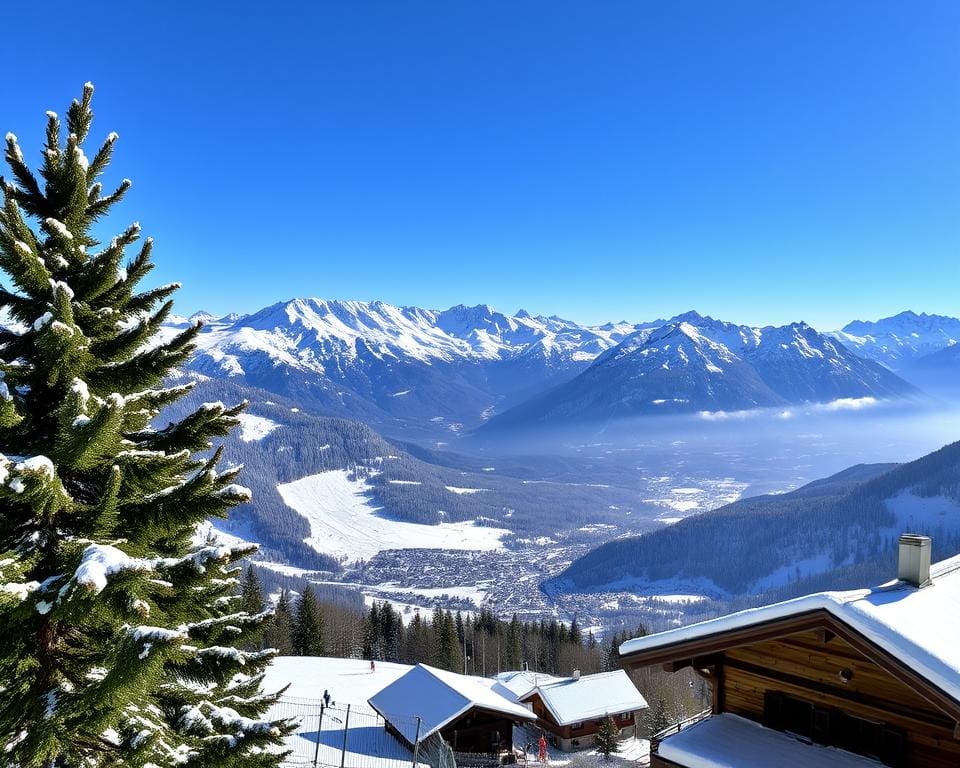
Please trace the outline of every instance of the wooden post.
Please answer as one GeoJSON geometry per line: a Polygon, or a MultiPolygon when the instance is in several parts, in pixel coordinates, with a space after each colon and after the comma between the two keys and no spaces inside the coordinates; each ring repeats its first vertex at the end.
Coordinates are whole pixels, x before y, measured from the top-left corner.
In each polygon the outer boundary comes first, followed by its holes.
{"type": "Polygon", "coordinates": [[[421,718],[417,716],[417,727],[414,745],[412,768],[417,768],[418,758],[419,754],[420,734],[422,722],[421,718]]]}
{"type": "Polygon", "coordinates": [[[319,754],[321,742],[321,737],[322,727],[325,705],[321,704],[319,719],[318,724],[318,729],[315,749],[314,762],[313,761],[314,768],[317,768],[319,760],[319,754]]]}
{"type": "Polygon", "coordinates": [[[351,705],[348,703],[344,723],[344,727],[341,758],[341,764],[340,768],[345,768],[345,757],[347,749],[347,744],[349,720],[351,705]]]}

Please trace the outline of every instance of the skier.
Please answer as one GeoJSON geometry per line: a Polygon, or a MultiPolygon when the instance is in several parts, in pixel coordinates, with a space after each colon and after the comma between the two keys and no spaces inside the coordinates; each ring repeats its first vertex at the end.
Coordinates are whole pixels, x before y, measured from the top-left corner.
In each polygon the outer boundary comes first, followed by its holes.
{"type": "Polygon", "coordinates": [[[323,697],[324,705],[329,708],[330,702],[330,696],[329,692],[326,688],[323,693],[323,697]]]}
{"type": "Polygon", "coordinates": [[[370,661],[370,673],[375,673],[375,662],[372,658],[370,661]]]}
{"type": "Polygon", "coordinates": [[[544,734],[541,734],[538,744],[538,761],[541,763],[547,763],[547,742],[544,734]]]}

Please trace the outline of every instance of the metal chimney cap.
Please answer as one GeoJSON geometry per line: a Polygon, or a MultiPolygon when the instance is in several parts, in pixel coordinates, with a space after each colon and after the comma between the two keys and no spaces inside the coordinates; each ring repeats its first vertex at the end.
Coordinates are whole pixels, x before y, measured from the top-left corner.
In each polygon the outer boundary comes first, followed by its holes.
{"type": "Polygon", "coordinates": [[[932,544],[930,537],[914,534],[904,533],[899,538],[898,570],[897,575],[898,579],[918,588],[926,587],[932,583],[930,575],[932,544]]]}

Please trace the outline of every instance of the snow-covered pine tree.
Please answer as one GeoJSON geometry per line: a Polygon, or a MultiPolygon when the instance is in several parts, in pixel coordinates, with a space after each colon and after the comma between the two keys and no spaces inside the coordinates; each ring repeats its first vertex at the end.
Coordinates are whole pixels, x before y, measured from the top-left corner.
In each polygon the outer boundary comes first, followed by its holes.
{"type": "Polygon", "coordinates": [[[0,336],[0,526],[0,765],[33,768],[124,766],[275,766],[279,759],[267,751],[280,743],[287,726],[262,719],[273,698],[259,692],[268,653],[246,653],[235,648],[266,618],[237,611],[236,561],[251,549],[194,540],[199,523],[249,499],[249,491],[233,482],[239,468],[217,471],[220,450],[197,457],[234,426],[241,408],[209,403],[178,422],[156,429],[152,425],[162,409],[189,390],[189,384],[168,387],[163,382],[191,352],[196,326],[160,344],[154,334],[170,312],[176,284],[136,291],[152,266],[149,238],[130,259],[125,253],[139,238],[139,226],[133,223],[100,250],[93,229],[130,188],[128,179],[105,195],[101,183],[118,135],[111,133],[89,160],[83,148],[91,123],[92,84],[68,108],[65,141],[58,115],[48,112],[42,165],[37,176],[28,168],[15,135],[7,133],[5,155],[13,176],[3,181],[4,204],[0,216],[0,266],[10,283],[0,290],[0,305],[15,323],[0,336]]]}

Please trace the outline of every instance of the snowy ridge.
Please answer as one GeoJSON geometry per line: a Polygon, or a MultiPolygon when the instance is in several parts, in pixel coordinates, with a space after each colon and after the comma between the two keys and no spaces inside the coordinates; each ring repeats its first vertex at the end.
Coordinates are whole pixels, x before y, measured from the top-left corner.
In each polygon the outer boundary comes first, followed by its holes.
{"type": "Polygon", "coordinates": [[[884,364],[896,370],[912,360],[934,353],[960,342],[960,319],[941,315],[905,311],[896,315],[875,321],[853,321],[832,334],[844,344],[859,353],[884,364]]]}
{"type": "Polygon", "coordinates": [[[323,374],[332,359],[348,361],[369,353],[377,358],[412,359],[427,363],[436,361],[451,362],[467,359],[503,360],[537,350],[539,355],[568,354],[591,360],[635,329],[627,324],[588,327],[558,318],[534,317],[523,311],[510,317],[484,305],[473,307],[459,305],[443,311],[395,306],[384,302],[336,301],[307,297],[276,304],[229,324],[214,323],[198,344],[203,354],[217,349],[231,365],[239,362],[245,352],[264,352],[277,361],[323,374]]]}
{"type": "Polygon", "coordinates": [[[609,419],[650,413],[745,410],[789,404],[828,402],[844,399],[904,397],[919,394],[915,388],[878,363],[857,356],[835,340],[801,322],[779,327],[754,328],[734,325],[689,311],[654,329],[642,328],[599,357],[589,368],[566,383],[492,419],[489,428],[508,426],[514,428],[545,422],[609,419]]]}

